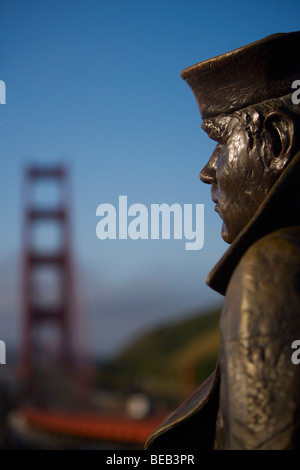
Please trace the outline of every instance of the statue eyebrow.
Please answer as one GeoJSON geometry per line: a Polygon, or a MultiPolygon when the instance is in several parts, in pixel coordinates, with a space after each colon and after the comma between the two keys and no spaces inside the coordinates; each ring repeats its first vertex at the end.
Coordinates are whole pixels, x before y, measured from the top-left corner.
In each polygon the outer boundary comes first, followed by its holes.
{"type": "Polygon", "coordinates": [[[231,127],[233,123],[238,117],[233,115],[229,116],[225,115],[221,115],[216,118],[213,118],[204,120],[201,126],[202,128],[208,135],[211,139],[216,141],[219,143],[224,143],[227,141],[228,137],[231,132],[231,127]]]}
{"type": "Polygon", "coordinates": [[[223,139],[226,130],[224,125],[219,125],[214,121],[210,119],[206,119],[208,120],[204,120],[201,126],[203,130],[207,133],[210,138],[216,141],[219,141],[223,139]]]}

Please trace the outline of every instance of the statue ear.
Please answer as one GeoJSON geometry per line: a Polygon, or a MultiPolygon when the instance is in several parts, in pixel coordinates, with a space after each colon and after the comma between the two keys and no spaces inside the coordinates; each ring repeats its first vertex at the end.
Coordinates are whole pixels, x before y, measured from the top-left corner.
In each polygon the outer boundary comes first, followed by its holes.
{"type": "Polygon", "coordinates": [[[275,111],[268,114],[264,121],[264,127],[268,137],[267,141],[272,152],[273,158],[271,164],[271,168],[280,172],[285,168],[290,159],[295,139],[295,133],[294,124],[291,118],[285,113],[279,111],[275,111]]]}

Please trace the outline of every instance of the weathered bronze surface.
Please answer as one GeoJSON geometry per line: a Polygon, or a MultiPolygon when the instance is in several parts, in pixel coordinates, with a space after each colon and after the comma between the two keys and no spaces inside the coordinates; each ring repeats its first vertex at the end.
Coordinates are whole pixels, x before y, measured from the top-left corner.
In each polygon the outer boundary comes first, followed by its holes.
{"type": "Polygon", "coordinates": [[[219,359],[214,374],[148,438],[146,447],[154,452],[197,451],[201,449],[300,449],[300,366],[292,363],[292,342],[300,338],[300,105],[292,99],[292,83],[300,78],[300,66],[297,56],[300,46],[300,32],[273,35],[244,47],[185,69],[181,74],[194,92],[203,120],[202,128],[218,143],[212,155],[200,174],[201,181],[211,185],[212,198],[223,221],[222,236],[231,246],[207,278],[208,285],[225,296],[220,325],[221,340],[219,359]]]}

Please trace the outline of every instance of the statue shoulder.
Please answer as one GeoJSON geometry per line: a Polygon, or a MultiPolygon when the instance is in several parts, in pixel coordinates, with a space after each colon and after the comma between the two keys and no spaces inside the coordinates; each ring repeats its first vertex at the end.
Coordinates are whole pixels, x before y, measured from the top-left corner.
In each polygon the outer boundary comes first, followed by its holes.
{"type": "Polygon", "coordinates": [[[232,339],[237,338],[261,335],[278,335],[279,332],[288,334],[296,328],[300,333],[300,227],[296,226],[278,230],[264,237],[252,245],[242,258],[233,273],[227,289],[221,321],[221,329],[229,335],[232,339]]]}
{"type": "MultiPolygon", "coordinates": [[[[270,282],[274,285],[286,286],[300,271],[300,226],[281,229],[273,232],[255,242],[247,251],[241,259],[234,272],[231,280],[235,283],[238,279],[242,285],[247,285],[252,278],[253,282],[257,285],[259,281],[270,282]]],[[[260,290],[264,290],[264,285],[257,286],[260,290]]]]}
{"type": "Polygon", "coordinates": [[[280,263],[278,259],[273,257],[275,254],[279,254],[281,258],[286,260],[288,262],[293,262],[293,256],[300,256],[300,226],[294,226],[292,227],[282,228],[267,235],[257,241],[250,247],[242,258],[240,264],[245,265],[260,262],[265,262],[277,264],[280,263]]]}

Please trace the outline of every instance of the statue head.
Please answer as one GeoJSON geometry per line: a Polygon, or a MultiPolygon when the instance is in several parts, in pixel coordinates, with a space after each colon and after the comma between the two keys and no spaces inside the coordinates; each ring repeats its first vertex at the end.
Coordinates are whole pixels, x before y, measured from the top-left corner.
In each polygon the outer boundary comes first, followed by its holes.
{"type": "Polygon", "coordinates": [[[300,104],[293,102],[293,83],[300,78],[300,67],[297,61],[295,52],[300,48],[300,32],[274,35],[264,39],[188,68],[183,71],[182,76],[194,91],[203,119],[202,128],[207,132],[208,136],[217,142],[216,148],[200,174],[201,181],[211,184],[212,199],[216,204],[215,209],[223,219],[222,236],[226,242],[231,243],[248,223],[261,205],[269,192],[300,148],[300,104]]]}

